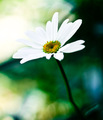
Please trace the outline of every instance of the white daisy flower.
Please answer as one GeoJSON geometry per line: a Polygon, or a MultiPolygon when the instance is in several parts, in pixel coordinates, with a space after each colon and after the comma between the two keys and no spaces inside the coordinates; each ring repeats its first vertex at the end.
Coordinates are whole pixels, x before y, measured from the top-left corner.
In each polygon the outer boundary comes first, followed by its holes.
{"type": "Polygon", "coordinates": [[[53,14],[52,21],[48,21],[46,25],[46,30],[45,30],[41,27],[36,28],[36,31],[34,32],[30,31],[25,34],[32,40],[28,40],[20,39],[18,40],[23,43],[29,47],[26,47],[22,48],[16,52],[13,56],[13,58],[19,59],[21,58],[22,60],[20,62],[21,64],[31,60],[40,58],[45,57],[48,59],[50,59],[52,55],[55,59],[60,60],[62,60],[64,57],[63,53],[70,53],[75,52],[81,50],[86,46],[82,45],[84,42],[84,40],[78,40],[74,42],[64,45],[69,39],[73,36],[80,26],[82,22],[82,20],[81,19],[77,20],[74,22],[69,22],[68,24],[69,19],[66,19],[62,24],[58,30],[58,14],[57,12],[53,14]]]}

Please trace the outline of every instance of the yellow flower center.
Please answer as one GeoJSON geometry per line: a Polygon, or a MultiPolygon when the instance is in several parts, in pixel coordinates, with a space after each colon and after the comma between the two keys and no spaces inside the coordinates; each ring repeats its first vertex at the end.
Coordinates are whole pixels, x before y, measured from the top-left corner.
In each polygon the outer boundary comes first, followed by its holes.
{"type": "Polygon", "coordinates": [[[47,53],[56,53],[60,47],[61,45],[61,43],[60,42],[56,40],[57,41],[49,41],[48,43],[48,40],[46,44],[44,44],[43,49],[44,52],[47,53]]]}

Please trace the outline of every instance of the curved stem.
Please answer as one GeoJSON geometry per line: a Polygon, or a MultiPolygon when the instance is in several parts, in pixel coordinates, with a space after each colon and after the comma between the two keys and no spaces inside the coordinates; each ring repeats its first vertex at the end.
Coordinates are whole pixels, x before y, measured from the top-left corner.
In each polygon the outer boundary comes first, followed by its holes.
{"type": "Polygon", "coordinates": [[[66,87],[68,92],[68,96],[70,101],[74,107],[80,117],[81,120],[86,120],[81,112],[78,107],[75,103],[72,96],[71,90],[69,85],[68,80],[62,66],[60,62],[61,61],[56,60],[58,65],[60,69],[62,74],[65,81],[66,87]]]}

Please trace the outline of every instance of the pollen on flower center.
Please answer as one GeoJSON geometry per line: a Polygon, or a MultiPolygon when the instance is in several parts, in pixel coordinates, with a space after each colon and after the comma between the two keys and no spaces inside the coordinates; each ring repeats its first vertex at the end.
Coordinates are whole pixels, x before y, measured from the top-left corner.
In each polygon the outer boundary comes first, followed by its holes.
{"type": "Polygon", "coordinates": [[[61,43],[60,42],[56,40],[57,41],[49,41],[48,43],[48,40],[46,44],[44,44],[43,49],[44,52],[47,53],[56,53],[60,47],[61,45],[61,43]]]}

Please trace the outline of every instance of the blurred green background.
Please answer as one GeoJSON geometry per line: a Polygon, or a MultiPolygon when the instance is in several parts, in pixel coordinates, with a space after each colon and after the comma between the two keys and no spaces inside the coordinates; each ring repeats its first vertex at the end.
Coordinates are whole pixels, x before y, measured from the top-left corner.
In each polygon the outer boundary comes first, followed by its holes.
{"type": "Polygon", "coordinates": [[[81,39],[85,40],[85,44],[86,48],[84,50],[70,54],[65,54],[65,57],[62,62],[61,62],[68,78],[74,99],[79,108],[83,111],[88,120],[103,120],[103,57],[103,1],[101,0],[39,0],[0,0],[0,120],[76,120],[76,114],[71,104],[68,100],[67,92],[65,86],[65,84],[59,69],[54,58],[48,60],[44,58],[30,61],[26,63],[21,65],[19,60],[12,59],[12,55],[20,48],[24,45],[15,41],[16,39],[25,38],[25,32],[28,30],[35,30],[36,27],[39,26],[45,27],[46,22],[51,19],[54,12],[59,11],[59,26],[63,21],[64,19],[69,18],[71,22],[79,18],[83,20],[83,24],[77,32],[68,42],[70,42],[81,39]]]}

